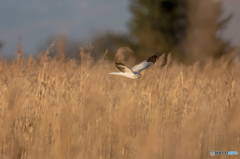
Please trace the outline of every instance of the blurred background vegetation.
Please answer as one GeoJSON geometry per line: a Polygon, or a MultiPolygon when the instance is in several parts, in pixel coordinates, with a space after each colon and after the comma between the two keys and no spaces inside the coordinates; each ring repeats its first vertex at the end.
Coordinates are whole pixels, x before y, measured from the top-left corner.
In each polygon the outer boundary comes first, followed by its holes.
{"type": "MultiPolygon", "coordinates": [[[[128,24],[128,34],[122,34],[111,32],[104,33],[94,37],[91,43],[93,47],[92,55],[97,61],[105,52],[108,48],[108,53],[107,57],[113,60],[119,47],[130,47],[134,53],[134,55],[137,59],[141,60],[152,54],[162,55],[164,53],[172,53],[173,58],[177,59],[184,63],[189,64],[193,62],[205,59],[209,57],[218,58],[229,51],[231,49],[228,41],[224,41],[218,36],[218,32],[225,28],[231,17],[230,15],[224,19],[219,20],[223,13],[222,5],[222,1],[204,0],[199,1],[193,0],[130,0],[129,6],[129,10],[132,16],[128,24]]],[[[79,58],[79,45],[85,45],[88,43],[83,40],[79,42],[68,40],[66,36],[59,36],[50,38],[48,44],[55,39],[63,44],[64,42],[68,41],[65,49],[68,57],[72,57],[79,58]]],[[[65,47],[65,44],[60,46],[65,47]]]]}
{"type": "MultiPolygon", "coordinates": [[[[117,33],[113,31],[102,32],[99,34],[95,34],[91,40],[88,39],[74,40],[63,34],[50,35],[39,50],[42,51],[42,48],[46,48],[50,45],[52,41],[56,41],[56,47],[51,55],[56,55],[58,50],[65,50],[64,54],[70,58],[80,58],[80,50],[79,46],[83,46],[91,44],[93,47],[91,54],[95,61],[101,58],[106,51],[108,52],[107,57],[110,61],[115,59],[118,52],[124,52],[125,55],[130,54],[139,61],[144,59],[153,54],[161,55],[164,53],[171,53],[174,59],[176,59],[186,64],[191,64],[196,61],[200,61],[210,57],[216,58],[223,57],[221,56],[228,53],[234,49],[230,46],[230,42],[225,40],[219,36],[221,32],[227,25],[233,15],[223,17],[224,10],[223,7],[223,1],[209,0],[129,0],[129,4],[128,9],[131,15],[131,17],[127,24],[128,31],[125,33],[117,33]]],[[[3,44],[0,40],[0,51],[3,44]]]]}

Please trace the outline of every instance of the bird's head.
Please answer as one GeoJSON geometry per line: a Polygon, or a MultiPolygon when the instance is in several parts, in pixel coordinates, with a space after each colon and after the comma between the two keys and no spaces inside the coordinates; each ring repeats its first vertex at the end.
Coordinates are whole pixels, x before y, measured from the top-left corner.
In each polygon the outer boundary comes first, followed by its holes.
{"type": "Polygon", "coordinates": [[[137,75],[137,79],[141,78],[141,74],[139,73],[135,74],[137,75]]]}

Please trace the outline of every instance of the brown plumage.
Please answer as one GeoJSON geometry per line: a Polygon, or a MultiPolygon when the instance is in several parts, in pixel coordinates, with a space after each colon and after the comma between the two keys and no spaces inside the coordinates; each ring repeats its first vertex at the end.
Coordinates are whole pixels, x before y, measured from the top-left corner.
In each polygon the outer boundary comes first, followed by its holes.
{"type": "Polygon", "coordinates": [[[118,60],[116,61],[115,62],[117,69],[124,73],[129,72],[127,73],[132,73],[132,70],[128,67],[124,64],[126,63],[121,62],[123,61],[118,60]]]}

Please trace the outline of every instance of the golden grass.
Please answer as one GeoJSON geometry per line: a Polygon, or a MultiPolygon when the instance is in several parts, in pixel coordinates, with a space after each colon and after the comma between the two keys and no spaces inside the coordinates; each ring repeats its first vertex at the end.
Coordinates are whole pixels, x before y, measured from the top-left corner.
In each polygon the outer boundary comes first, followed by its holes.
{"type": "MultiPolygon", "coordinates": [[[[202,159],[211,158],[209,150],[224,151],[240,151],[240,107],[239,98],[240,94],[239,81],[240,76],[239,65],[230,65],[223,61],[217,62],[209,61],[203,68],[196,64],[192,66],[184,66],[173,63],[160,69],[161,64],[160,60],[143,72],[141,80],[134,80],[118,76],[110,76],[109,72],[116,70],[114,64],[103,59],[93,64],[90,55],[82,50],[81,57],[81,64],[74,60],[57,59],[48,57],[49,50],[45,51],[38,59],[20,59],[21,49],[19,55],[15,61],[9,62],[2,59],[0,63],[0,158],[5,159],[11,158],[28,159],[93,159],[97,158],[104,159],[121,159],[125,158],[138,159],[202,159]]],[[[217,158],[233,158],[238,156],[217,156],[217,158]]]]}

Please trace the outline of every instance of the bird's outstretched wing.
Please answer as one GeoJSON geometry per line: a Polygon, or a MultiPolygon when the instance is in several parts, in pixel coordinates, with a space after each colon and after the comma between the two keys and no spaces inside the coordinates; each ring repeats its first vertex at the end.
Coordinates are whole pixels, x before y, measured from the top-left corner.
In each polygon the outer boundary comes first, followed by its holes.
{"type": "Polygon", "coordinates": [[[132,68],[132,71],[135,72],[140,72],[145,69],[149,67],[155,63],[157,58],[157,55],[154,55],[150,57],[137,65],[132,68]]]}
{"type": "Polygon", "coordinates": [[[116,66],[121,72],[126,73],[133,73],[133,71],[123,63],[119,60],[118,60],[116,61],[115,62],[116,66]]]}

